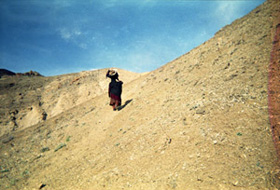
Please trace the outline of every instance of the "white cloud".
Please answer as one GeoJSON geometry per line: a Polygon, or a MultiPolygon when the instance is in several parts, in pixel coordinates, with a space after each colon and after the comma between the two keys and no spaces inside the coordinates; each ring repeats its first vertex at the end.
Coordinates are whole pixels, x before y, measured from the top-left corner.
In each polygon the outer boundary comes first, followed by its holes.
{"type": "Polygon", "coordinates": [[[83,34],[82,33],[79,29],[71,29],[63,28],[59,28],[58,30],[60,35],[62,39],[68,40],[70,39],[74,39],[74,38],[79,36],[83,34]]]}
{"type": "Polygon", "coordinates": [[[73,31],[74,35],[78,36],[82,34],[83,33],[79,30],[75,30],[73,31]]]}
{"type": "Polygon", "coordinates": [[[78,29],[73,29],[61,28],[57,30],[59,34],[62,39],[68,42],[70,42],[74,44],[82,49],[87,49],[88,47],[88,43],[84,37],[84,33],[82,32],[78,29]]]}
{"type": "Polygon", "coordinates": [[[67,40],[71,38],[71,34],[70,31],[66,30],[68,29],[63,28],[58,30],[60,31],[59,32],[62,39],[67,40]]]}
{"type": "Polygon", "coordinates": [[[88,47],[89,46],[85,43],[80,43],[78,46],[83,49],[87,49],[88,47]]]}

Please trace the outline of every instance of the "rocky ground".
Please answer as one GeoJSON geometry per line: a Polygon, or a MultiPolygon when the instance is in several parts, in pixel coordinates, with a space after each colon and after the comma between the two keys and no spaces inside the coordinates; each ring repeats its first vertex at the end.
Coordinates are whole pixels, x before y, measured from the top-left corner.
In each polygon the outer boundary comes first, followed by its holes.
{"type": "Polygon", "coordinates": [[[109,100],[106,92],[109,81],[105,79],[106,69],[102,70],[65,75],[65,76],[27,78],[5,77],[0,80],[1,121],[0,154],[0,189],[95,189],[194,189],[255,190],[260,189],[275,190],[280,188],[280,171],[275,145],[278,141],[272,138],[268,106],[268,75],[275,32],[275,7],[279,7],[279,1],[270,0],[266,2],[246,16],[221,29],[212,39],[175,60],[152,72],[142,75],[120,70],[120,77],[125,83],[123,91],[123,106],[116,113],[108,105],[109,100]]]}

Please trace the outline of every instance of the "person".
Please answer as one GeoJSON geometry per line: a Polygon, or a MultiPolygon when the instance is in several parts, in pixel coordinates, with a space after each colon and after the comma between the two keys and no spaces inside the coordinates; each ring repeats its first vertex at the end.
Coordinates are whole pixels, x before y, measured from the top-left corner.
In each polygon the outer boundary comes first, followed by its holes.
{"type": "Polygon", "coordinates": [[[119,80],[119,76],[117,70],[113,69],[109,69],[106,74],[106,77],[108,77],[112,80],[111,81],[109,84],[108,94],[110,99],[110,104],[113,108],[113,111],[116,111],[121,104],[121,100],[122,88],[123,82],[119,80]]]}

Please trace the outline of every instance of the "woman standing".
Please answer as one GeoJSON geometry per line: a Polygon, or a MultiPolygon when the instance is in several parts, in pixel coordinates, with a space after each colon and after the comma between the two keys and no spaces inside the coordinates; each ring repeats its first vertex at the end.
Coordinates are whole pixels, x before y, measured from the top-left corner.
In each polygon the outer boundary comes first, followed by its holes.
{"type": "Polygon", "coordinates": [[[112,78],[111,79],[111,81],[109,85],[108,94],[110,98],[110,104],[113,108],[113,109],[115,112],[118,108],[118,106],[121,106],[121,102],[122,86],[123,82],[118,79],[118,75],[119,77],[117,70],[113,69],[109,69],[107,72],[106,77],[112,78]]]}

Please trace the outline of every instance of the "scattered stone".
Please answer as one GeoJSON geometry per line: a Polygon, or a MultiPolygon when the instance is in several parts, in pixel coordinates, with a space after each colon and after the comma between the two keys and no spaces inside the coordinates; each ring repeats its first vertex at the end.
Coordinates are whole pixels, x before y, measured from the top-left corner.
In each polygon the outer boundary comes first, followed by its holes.
{"type": "Polygon", "coordinates": [[[225,79],[224,78],[225,83],[227,81],[229,81],[233,79],[239,75],[235,74],[232,74],[232,75],[225,79]]]}
{"type": "Polygon", "coordinates": [[[42,188],[46,187],[46,184],[41,184],[39,188],[40,189],[44,189],[42,188]]]}
{"type": "Polygon", "coordinates": [[[183,120],[183,124],[186,125],[187,125],[187,122],[185,117],[183,120]]]}
{"type": "Polygon", "coordinates": [[[199,105],[196,105],[194,106],[190,109],[190,111],[199,107],[199,105]]]}
{"type": "Polygon", "coordinates": [[[3,140],[2,143],[6,144],[7,143],[8,143],[14,139],[14,136],[9,136],[3,140]]]}
{"type": "MultiPolygon", "coordinates": [[[[17,133],[17,139],[4,146],[0,155],[4,155],[2,160],[12,172],[3,174],[9,177],[16,172],[5,162],[10,163],[21,169],[29,168],[30,158],[34,157],[34,151],[50,151],[48,147],[40,146],[40,143],[56,143],[57,147],[52,145],[50,149],[57,151],[67,145],[59,142],[71,139],[65,134],[76,135],[72,141],[76,145],[70,148],[74,151],[62,157],[56,153],[57,163],[41,158],[37,165],[44,167],[34,167],[34,174],[38,172],[59,172],[57,180],[64,181],[62,189],[91,187],[95,189],[103,186],[110,189],[133,186],[139,185],[144,187],[163,187],[178,189],[189,186],[194,187],[218,189],[235,188],[246,186],[250,188],[270,188],[271,175],[267,173],[273,166],[276,155],[269,148],[272,143],[270,139],[267,113],[268,109],[266,95],[267,73],[265,65],[269,60],[269,46],[256,46],[258,39],[265,34],[269,36],[271,28],[268,32],[254,30],[262,19],[240,19],[234,23],[243,23],[240,25],[228,26],[210,41],[190,52],[188,56],[183,56],[185,63],[175,63],[176,67],[171,73],[166,65],[159,70],[158,82],[162,81],[159,87],[150,74],[148,80],[143,77],[125,90],[128,96],[135,97],[134,104],[123,112],[113,116],[108,109],[108,98],[103,95],[94,101],[95,90],[90,94],[92,100],[84,104],[85,108],[78,107],[68,110],[68,101],[72,107],[72,100],[80,103],[86,100],[88,89],[80,88],[84,99],[79,99],[80,94],[76,93],[74,86],[67,88],[72,79],[69,76],[67,84],[57,89],[44,86],[42,99],[45,103],[44,107],[49,115],[43,127],[39,125],[28,128],[26,135],[19,136],[23,132],[17,133]],[[193,70],[189,73],[189,64],[201,63],[201,70],[197,71],[198,66],[192,66],[193,70]],[[173,175],[177,171],[181,177],[177,180],[171,177],[166,180],[169,173],[173,175]],[[92,170],[101,171],[98,175],[86,176],[92,170]],[[95,111],[85,117],[85,111],[93,111],[92,104],[97,106],[95,111]],[[119,167],[119,176],[114,176],[113,167],[119,167]],[[57,106],[64,113],[50,120],[58,112],[57,106]],[[142,90],[138,88],[143,80],[147,82],[142,90]],[[179,171],[181,163],[185,161],[183,173],[179,171]],[[171,146],[163,150],[162,141],[171,146]],[[247,70],[246,74],[241,74],[243,64],[247,70]],[[207,167],[215,161],[219,163],[214,167],[207,167]],[[85,125],[89,126],[82,129],[73,127],[85,125]],[[8,146],[16,141],[15,149],[8,146]],[[261,166],[265,165],[265,171],[259,171],[261,166]],[[240,31],[240,35],[234,33],[232,29],[240,31]],[[246,40],[246,44],[240,43],[239,39],[246,40]],[[226,83],[222,81],[227,78],[232,81],[226,83]],[[256,57],[255,65],[249,65],[256,57]],[[215,65],[209,66],[216,57],[215,65]],[[219,42],[218,48],[211,45],[219,42]],[[163,83],[164,79],[168,80],[169,85],[163,83]],[[231,51],[239,44],[238,50],[231,51]],[[66,92],[68,96],[62,96],[62,92],[66,92]],[[126,128],[131,125],[131,132],[126,128]],[[168,133],[172,138],[165,138],[168,133]],[[261,72],[255,72],[258,67],[261,72]],[[255,78],[249,78],[253,73],[255,78]],[[79,144],[79,140],[86,142],[79,144]],[[20,148],[24,149],[17,154],[20,148]],[[76,185],[70,182],[77,181],[76,185]],[[199,53],[206,50],[205,54],[199,53]],[[262,84],[261,88],[255,87],[262,84]],[[70,111],[74,116],[69,116],[70,111]],[[69,126],[66,131],[64,126],[69,126]],[[42,130],[37,132],[37,127],[42,130]],[[129,158],[134,161],[129,163],[129,158]],[[231,50],[226,46],[232,46],[231,50]],[[72,161],[67,162],[65,158],[72,161]],[[54,105],[49,105],[49,101],[54,105]],[[253,46],[244,46],[248,44],[253,46]],[[245,104],[241,103],[246,100],[245,104]]],[[[35,189],[47,189],[56,184],[49,184],[36,178],[35,189]]],[[[99,85],[95,82],[100,79],[92,76],[91,81],[84,81],[81,86],[87,83],[91,88],[99,85]]],[[[16,187],[27,185],[27,189],[34,185],[35,179],[27,183],[20,179],[16,187]]],[[[18,120],[25,114],[19,106],[20,114],[16,115],[20,129],[25,120],[18,120]]],[[[24,91],[24,102],[17,97],[15,104],[25,102],[30,92],[24,91]]],[[[107,87],[104,82],[100,87],[100,92],[107,87]]],[[[57,86],[57,83],[47,83],[51,85],[57,86]]],[[[260,22],[261,28],[267,27],[260,22]]],[[[271,45],[267,36],[266,43],[271,45]]],[[[74,83],[79,85],[81,80],[74,83]]]]}
{"type": "Polygon", "coordinates": [[[66,147],[66,144],[64,143],[59,144],[58,147],[53,151],[55,152],[63,148],[64,147],[66,147]]]}
{"type": "Polygon", "coordinates": [[[11,115],[15,115],[18,114],[19,111],[16,109],[10,112],[11,115]]]}
{"type": "Polygon", "coordinates": [[[233,183],[233,186],[237,186],[239,182],[237,181],[233,183]]]}
{"type": "Polygon", "coordinates": [[[226,67],[223,69],[228,69],[230,65],[230,63],[228,63],[226,67]]]}
{"type": "Polygon", "coordinates": [[[47,118],[47,116],[48,114],[44,111],[41,116],[41,118],[44,122],[47,118]]]}
{"type": "Polygon", "coordinates": [[[44,104],[43,102],[39,101],[38,105],[41,106],[44,104]]]}
{"type": "Polygon", "coordinates": [[[196,114],[200,114],[203,115],[207,112],[203,109],[198,109],[196,112],[196,114]]]}
{"type": "Polygon", "coordinates": [[[9,87],[13,87],[15,84],[16,83],[11,83],[10,82],[9,87]]]}

